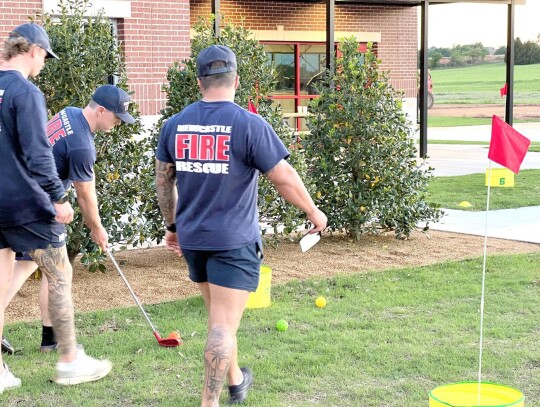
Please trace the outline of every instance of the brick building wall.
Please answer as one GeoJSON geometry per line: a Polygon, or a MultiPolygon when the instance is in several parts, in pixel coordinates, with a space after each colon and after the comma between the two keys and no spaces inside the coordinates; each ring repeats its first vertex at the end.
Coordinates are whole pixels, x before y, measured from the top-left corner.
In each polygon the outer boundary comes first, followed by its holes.
{"type": "Polygon", "coordinates": [[[131,18],[122,19],[118,20],[118,33],[119,39],[122,43],[126,58],[130,90],[135,91],[134,98],[139,103],[142,114],[152,115],[158,113],[165,105],[165,94],[161,92],[161,87],[166,81],[166,72],[173,62],[187,58],[190,54],[189,21],[189,0],[147,0],[145,1],[131,1],[131,18]]]}
{"type": "MultiPolygon", "coordinates": [[[[380,32],[381,40],[377,47],[378,56],[382,59],[382,69],[390,71],[390,81],[396,89],[405,90],[405,97],[417,97],[417,54],[418,44],[417,21],[417,9],[413,7],[381,6],[337,3],[335,7],[335,30],[345,32],[380,32]]],[[[254,0],[222,1],[220,7],[221,13],[229,21],[239,25],[242,17],[245,26],[251,30],[276,30],[277,25],[282,25],[285,31],[326,31],[325,15],[326,9],[324,3],[254,0]]],[[[210,0],[191,0],[191,26],[200,17],[208,18],[211,8],[210,0]]]]}
{"type": "MultiPolygon", "coordinates": [[[[199,16],[208,17],[211,9],[210,0],[131,0],[131,17],[117,19],[118,35],[125,53],[130,89],[135,92],[133,98],[139,105],[142,115],[155,115],[165,104],[165,96],[160,88],[166,81],[167,68],[174,62],[188,57],[190,53],[189,40],[189,29],[196,21],[199,16]]],[[[406,97],[416,97],[417,33],[417,9],[412,7],[369,6],[337,3],[336,8],[336,31],[363,32],[380,32],[381,40],[377,47],[378,53],[383,62],[383,69],[389,70],[392,84],[398,89],[406,90],[406,97]]],[[[285,31],[325,31],[325,3],[252,0],[221,0],[221,12],[234,23],[240,23],[242,16],[246,26],[252,30],[275,30],[277,25],[283,25],[285,31]]],[[[12,0],[0,2],[0,38],[4,38],[13,27],[28,21],[28,17],[43,9],[43,0],[12,0]]]]}
{"type": "Polygon", "coordinates": [[[42,0],[20,0],[18,1],[0,1],[0,40],[3,48],[3,43],[8,34],[14,27],[23,23],[28,22],[28,17],[34,15],[38,11],[42,10],[42,0]]]}
{"type": "MultiPolygon", "coordinates": [[[[189,0],[131,0],[131,18],[117,18],[118,38],[124,50],[130,90],[134,92],[133,98],[139,105],[140,110],[143,115],[151,115],[158,114],[160,109],[165,106],[165,95],[161,91],[161,87],[166,81],[166,73],[168,68],[174,61],[184,59],[190,55],[189,23],[189,0]]],[[[0,37],[2,41],[14,27],[28,21],[28,17],[43,9],[43,0],[17,0],[15,1],[0,1],[0,37]]]]}

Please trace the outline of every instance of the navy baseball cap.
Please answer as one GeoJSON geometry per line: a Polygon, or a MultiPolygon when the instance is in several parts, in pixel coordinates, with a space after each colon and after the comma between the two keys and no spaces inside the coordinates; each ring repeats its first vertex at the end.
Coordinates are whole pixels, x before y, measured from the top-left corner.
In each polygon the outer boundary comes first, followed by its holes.
{"type": "Polygon", "coordinates": [[[213,45],[202,50],[199,54],[196,62],[198,70],[198,77],[208,76],[223,73],[237,71],[237,66],[236,57],[233,51],[229,47],[221,45],[213,45]],[[217,68],[211,69],[211,65],[218,61],[224,62],[225,66],[217,68]]]}
{"type": "Polygon", "coordinates": [[[135,119],[128,113],[128,109],[130,101],[130,98],[127,92],[117,86],[111,85],[103,85],[96,90],[92,98],[92,100],[101,106],[114,113],[124,122],[130,124],[135,123],[135,119]]]}
{"type": "Polygon", "coordinates": [[[47,58],[52,58],[59,59],[59,57],[53,52],[51,47],[49,38],[44,28],[34,23],[27,23],[19,26],[14,29],[11,36],[15,33],[19,35],[27,40],[29,44],[36,45],[43,49],[47,51],[47,58]]]}

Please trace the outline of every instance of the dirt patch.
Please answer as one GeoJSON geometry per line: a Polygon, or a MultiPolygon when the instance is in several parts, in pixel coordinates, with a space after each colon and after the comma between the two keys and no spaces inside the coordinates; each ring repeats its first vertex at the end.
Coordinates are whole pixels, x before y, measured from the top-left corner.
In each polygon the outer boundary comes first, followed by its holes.
{"type": "MultiPolygon", "coordinates": [[[[326,236],[309,252],[302,254],[297,243],[282,243],[278,248],[266,247],[264,263],[273,269],[273,285],[296,279],[321,278],[332,276],[337,273],[360,273],[372,270],[383,270],[395,267],[428,265],[443,261],[468,259],[483,256],[483,237],[435,231],[425,234],[417,232],[405,241],[395,239],[393,235],[367,237],[356,243],[342,236],[326,236]]],[[[119,252],[115,256],[130,283],[142,302],[146,304],[170,301],[198,295],[197,287],[188,278],[185,262],[162,247],[119,252]]],[[[74,268],[73,294],[76,311],[81,312],[135,306],[133,299],[111,263],[107,263],[108,271],[104,273],[90,273],[77,261],[74,268]]],[[[39,319],[38,296],[40,280],[30,279],[13,300],[6,313],[6,322],[39,319]]],[[[540,252],[540,245],[497,239],[488,239],[488,254],[503,253],[507,254],[518,253],[540,252]]]]}
{"type": "MultiPolygon", "coordinates": [[[[494,114],[504,118],[505,112],[505,104],[469,105],[453,105],[439,104],[438,106],[436,102],[433,108],[429,110],[428,115],[446,117],[464,117],[487,118],[491,118],[494,114]]],[[[523,120],[529,120],[540,119],[540,105],[514,105],[513,110],[514,119],[523,120]]]]}

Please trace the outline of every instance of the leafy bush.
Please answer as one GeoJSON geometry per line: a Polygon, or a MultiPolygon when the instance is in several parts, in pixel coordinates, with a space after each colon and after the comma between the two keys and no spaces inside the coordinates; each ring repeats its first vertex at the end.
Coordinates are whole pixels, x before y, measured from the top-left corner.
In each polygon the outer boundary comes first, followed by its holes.
{"type": "MultiPolygon", "coordinates": [[[[136,137],[142,129],[136,104],[131,102],[130,111],[137,121],[134,125],[120,125],[107,134],[97,134],[95,141],[97,153],[97,162],[95,166],[96,189],[102,222],[109,235],[110,242],[135,245],[154,239],[161,240],[162,224],[156,221],[159,212],[155,196],[152,142],[148,137],[136,137]]],[[[127,77],[121,51],[113,35],[110,22],[100,14],[94,18],[84,17],[89,0],[61,0],[59,5],[61,10],[59,21],[46,14],[34,17],[44,25],[50,37],[53,48],[61,60],[49,60],[35,82],[45,94],[50,115],[55,114],[67,106],[85,107],[96,88],[106,83],[115,75],[118,79],[118,85],[126,90],[127,77]]],[[[83,253],[82,262],[92,270],[105,270],[103,255],[90,238],[90,232],[84,224],[80,213],[75,204],[74,191],[72,187],[70,200],[76,209],[75,221],[67,226],[68,234],[67,248],[71,261],[78,253],[83,253]]]]}
{"type": "Polygon", "coordinates": [[[420,221],[426,221],[426,226],[440,217],[440,211],[425,202],[431,169],[422,169],[417,162],[417,152],[411,136],[411,128],[403,113],[401,97],[388,83],[387,74],[378,69],[380,62],[370,50],[360,54],[355,38],[343,39],[340,45],[342,56],[335,59],[336,73],[332,78],[326,78],[326,85],[319,87],[320,97],[312,101],[310,107],[312,114],[307,123],[311,132],[304,143],[311,177],[317,184],[317,204],[328,215],[330,231],[344,231],[355,240],[365,233],[377,233],[381,231],[394,231],[397,238],[407,238],[420,221]],[[336,87],[328,86],[330,79],[336,87]]]}
{"type": "MultiPolygon", "coordinates": [[[[257,40],[253,39],[251,33],[243,27],[226,23],[222,29],[219,37],[215,37],[212,30],[213,18],[209,19],[200,19],[194,27],[195,35],[192,41],[191,58],[173,64],[169,69],[167,75],[168,84],[162,88],[167,95],[167,106],[162,111],[163,116],[158,122],[154,131],[154,139],[157,144],[157,136],[165,120],[201,98],[197,82],[196,58],[200,51],[209,46],[216,44],[229,46],[237,56],[238,73],[240,77],[240,85],[236,92],[235,103],[246,108],[250,99],[257,105],[258,111],[270,124],[287,147],[293,142],[291,131],[285,124],[279,107],[273,107],[271,100],[266,97],[275,89],[277,78],[275,69],[264,52],[263,47],[257,40]]],[[[259,179],[259,210],[261,220],[269,224],[275,232],[274,237],[284,234],[288,235],[305,222],[305,217],[294,207],[282,199],[264,176],[259,179]]],[[[296,169],[302,178],[305,171],[305,164],[302,154],[293,147],[289,161],[296,169]]]]}

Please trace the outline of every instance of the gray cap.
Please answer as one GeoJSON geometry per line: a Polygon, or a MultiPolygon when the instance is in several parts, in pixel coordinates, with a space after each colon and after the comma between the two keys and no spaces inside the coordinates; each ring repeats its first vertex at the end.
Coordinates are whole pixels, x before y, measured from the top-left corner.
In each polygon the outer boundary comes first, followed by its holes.
{"type": "Polygon", "coordinates": [[[43,49],[47,51],[47,58],[54,58],[59,59],[59,57],[53,52],[51,47],[49,38],[44,28],[34,23],[27,23],[19,26],[14,29],[10,36],[15,36],[12,34],[17,34],[21,36],[27,40],[29,44],[36,45],[43,49]]]}
{"type": "Polygon", "coordinates": [[[232,72],[237,70],[237,66],[236,57],[233,51],[229,47],[221,45],[213,45],[202,50],[199,54],[197,58],[198,77],[201,77],[213,75],[221,73],[232,72]],[[218,61],[223,62],[224,66],[222,67],[211,69],[212,64],[218,61]]]}

